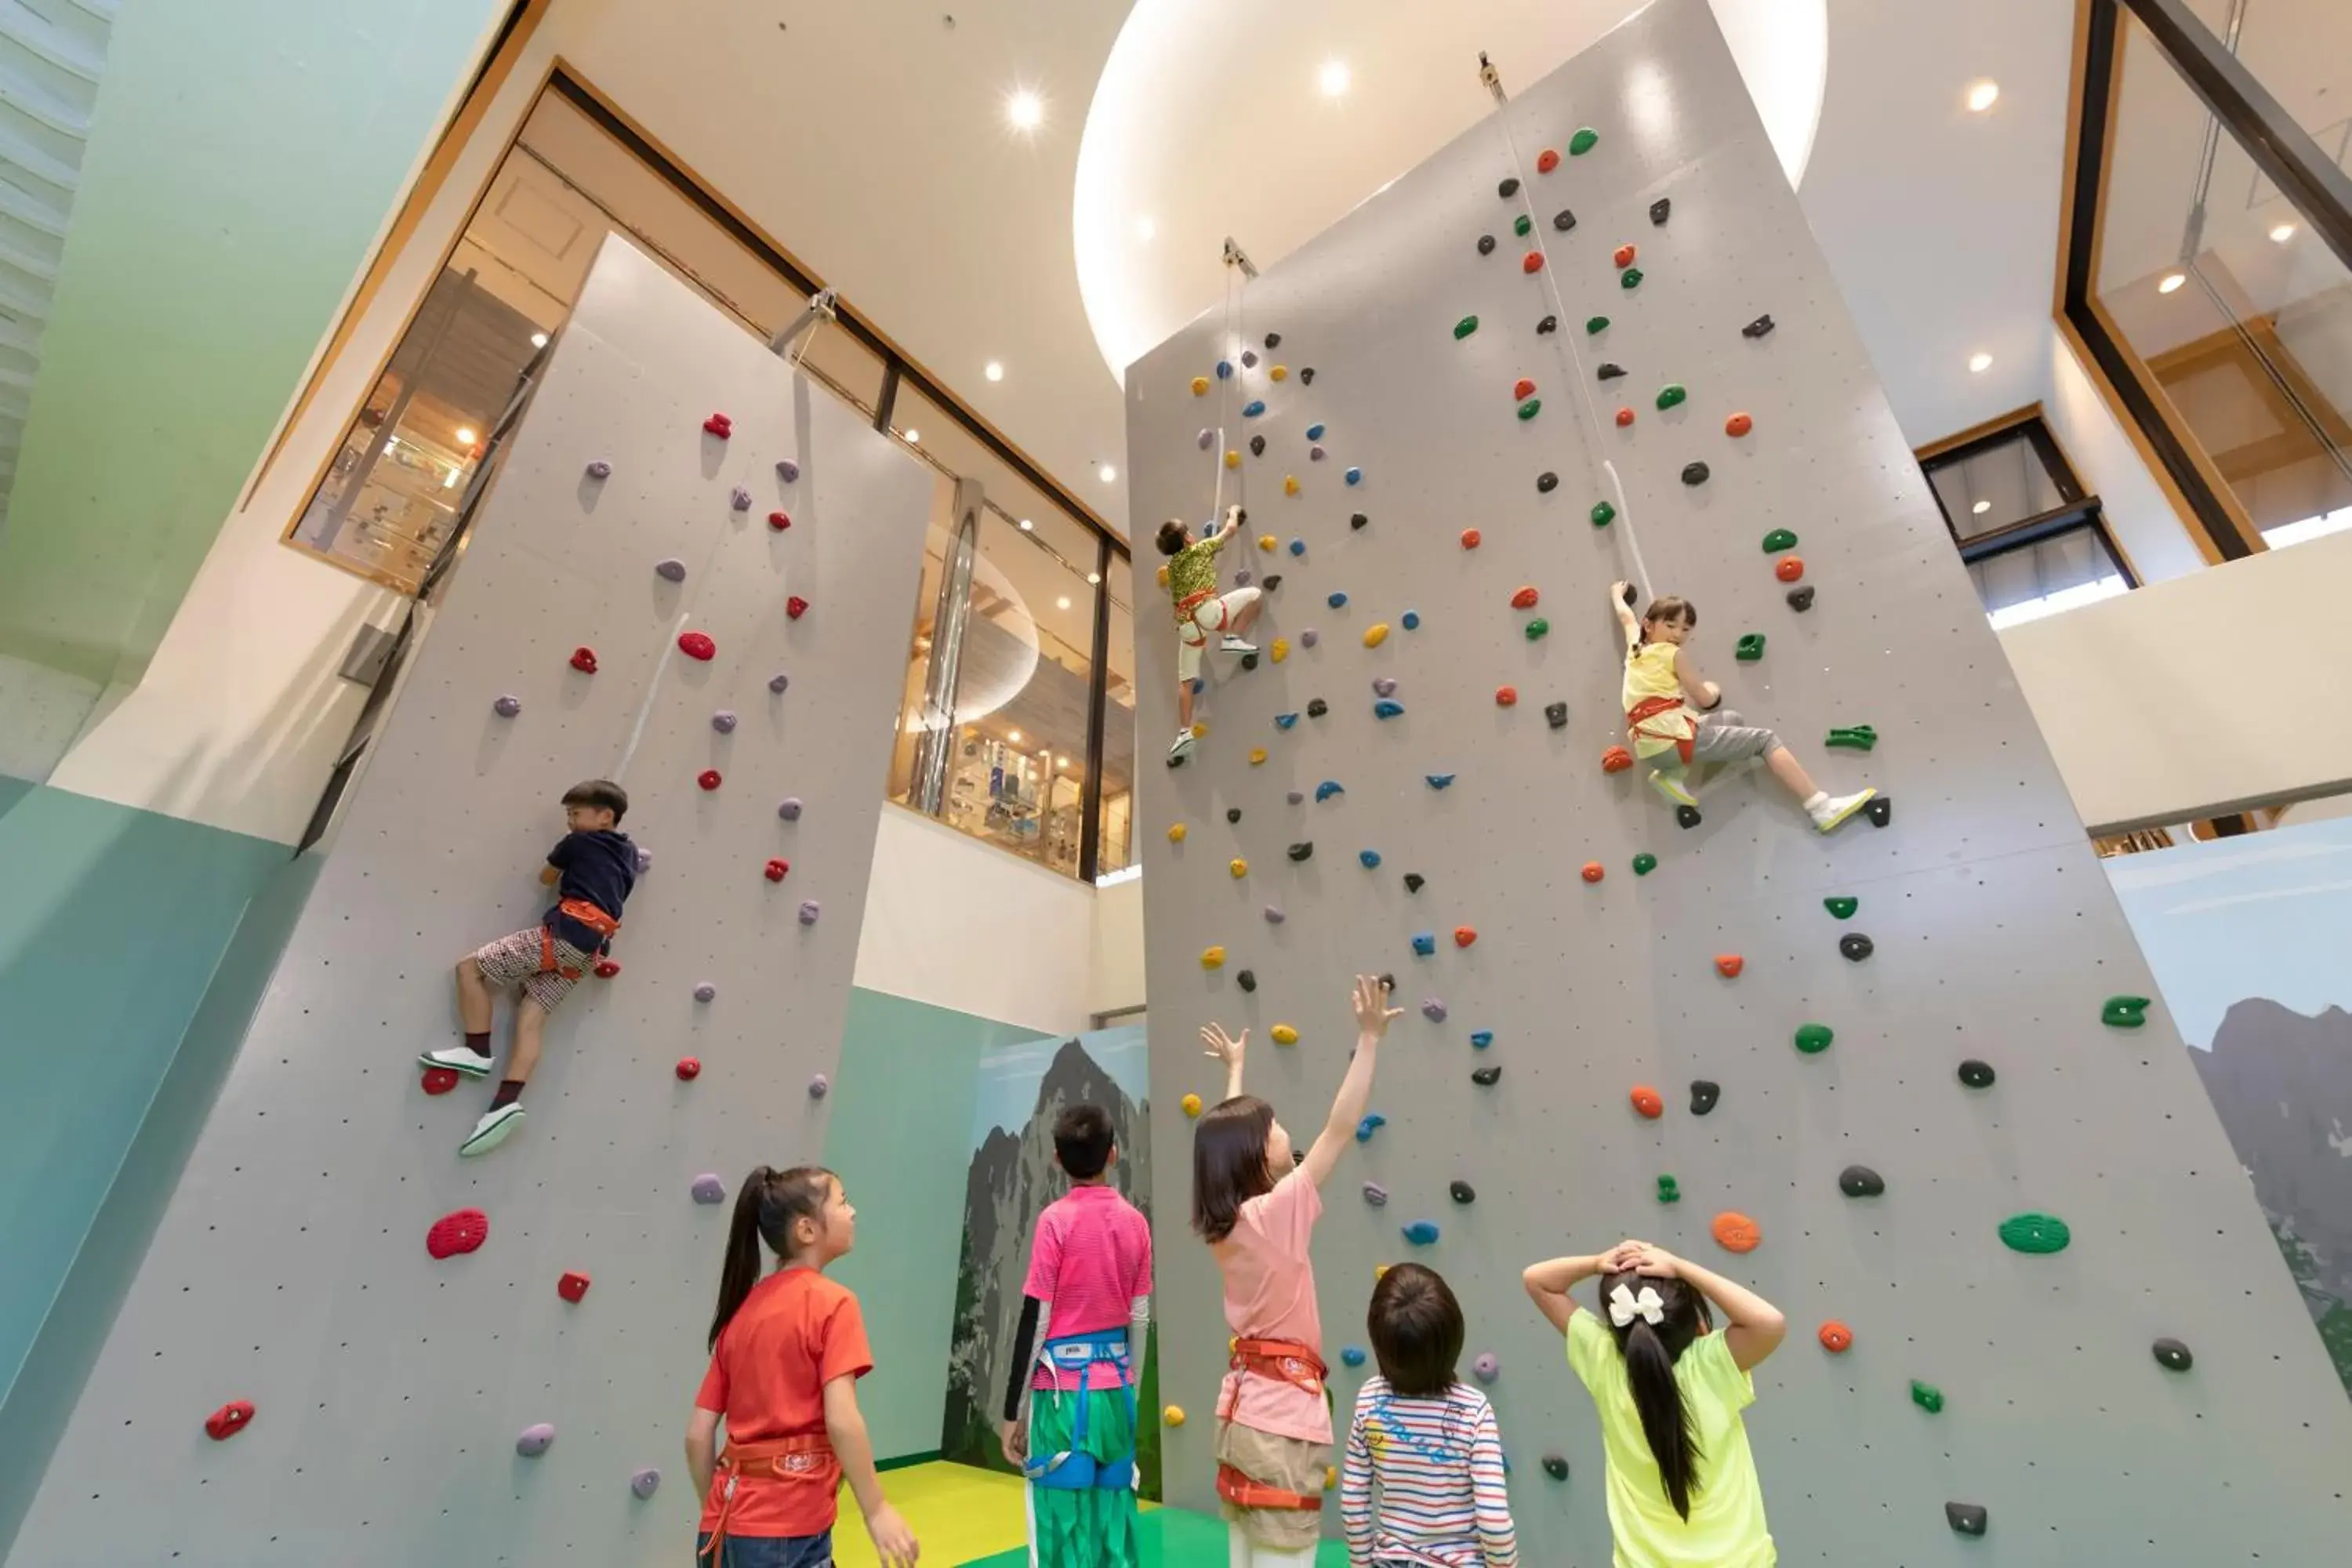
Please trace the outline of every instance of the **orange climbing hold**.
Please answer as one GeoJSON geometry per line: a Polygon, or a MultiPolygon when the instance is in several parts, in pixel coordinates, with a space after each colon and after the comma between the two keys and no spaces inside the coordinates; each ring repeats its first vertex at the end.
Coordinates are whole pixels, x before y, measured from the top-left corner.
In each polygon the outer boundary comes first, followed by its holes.
{"type": "Polygon", "coordinates": [[[1801,579],[1804,573],[1804,564],[1800,557],[1793,555],[1783,556],[1775,568],[1775,575],[1782,583],[1795,583],[1801,579]]]}
{"type": "Polygon", "coordinates": [[[1554,149],[1546,148],[1539,153],[1536,164],[1539,174],[1549,174],[1556,170],[1560,161],[1560,154],[1554,149]]]}
{"type": "Polygon", "coordinates": [[[1664,1115],[1664,1103],[1659,1092],[1654,1088],[1645,1084],[1633,1086],[1630,1098],[1633,1109],[1645,1119],[1656,1120],[1664,1115]]]}
{"type": "Polygon", "coordinates": [[[1735,1211],[1727,1211],[1717,1215],[1711,1226],[1711,1233],[1715,1240],[1726,1249],[1737,1253],[1751,1252],[1760,1245],[1761,1237],[1760,1228],[1754,1219],[1735,1211]]]}
{"type": "Polygon", "coordinates": [[[1522,263],[1523,272],[1531,275],[1540,270],[1543,265],[1543,257],[1539,251],[1529,251],[1524,258],[1522,263]]]}
{"type": "Polygon", "coordinates": [[[1616,248],[1612,256],[1612,261],[1616,268],[1622,269],[1632,266],[1637,257],[1637,248],[1633,244],[1628,243],[1616,248]]]}
{"type": "Polygon", "coordinates": [[[1506,708],[1515,706],[1517,700],[1517,694],[1515,687],[1507,685],[1496,689],[1495,700],[1497,706],[1506,708]]]}
{"type": "Polygon", "coordinates": [[[1475,928],[1465,925],[1456,927],[1454,932],[1454,939],[1458,948],[1466,948],[1474,944],[1477,939],[1477,933],[1475,928]]]}
{"type": "Polygon", "coordinates": [[[1622,406],[1615,414],[1615,424],[1621,428],[1629,427],[1634,424],[1636,416],[1633,409],[1629,406],[1622,406]]]}
{"type": "Polygon", "coordinates": [[[1479,530],[1472,528],[1464,530],[1460,536],[1461,547],[1465,550],[1475,550],[1482,542],[1482,535],[1479,530]]]}
{"type": "Polygon", "coordinates": [[[1631,752],[1623,746],[1612,745],[1605,750],[1601,758],[1601,765],[1605,773],[1614,773],[1630,770],[1634,764],[1634,760],[1631,752]]]}
{"type": "Polygon", "coordinates": [[[1753,427],[1753,421],[1750,416],[1744,412],[1736,412],[1727,418],[1725,428],[1727,436],[1735,438],[1743,437],[1749,434],[1753,427]]]}
{"type": "Polygon", "coordinates": [[[1721,975],[1727,979],[1738,977],[1744,968],[1744,959],[1740,954],[1718,954],[1715,960],[1715,967],[1721,975]]]}
{"type": "Polygon", "coordinates": [[[621,964],[612,958],[600,958],[593,963],[593,972],[599,979],[609,979],[617,976],[621,972],[621,964]]]}
{"type": "Polygon", "coordinates": [[[1536,393],[1536,384],[1531,379],[1521,378],[1515,383],[1512,395],[1515,400],[1524,400],[1536,393]]]}
{"type": "Polygon", "coordinates": [[[1530,585],[1526,585],[1517,589],[1510,601],[1512,608],[1525,610],[1536,607],[1539,599],[1538,590],[1530,585]]]}
{"type": "Polygon", "coordinates": [[[1580,875],[1587,883],[1597,883],[1602,880],[1605,875],[1605,869],[1598,860],[1586,863],[1581,869],[1580,875]]]}
{"type": "Polygon", "coordinates": [[[1853,1337],[1851,1328],[1835,1319],[1823,1321],[1818,1331],[1817,1337],[1823,1349],[1832,1353],[1843,1353],[1851,1348],[1853,1337]]]}

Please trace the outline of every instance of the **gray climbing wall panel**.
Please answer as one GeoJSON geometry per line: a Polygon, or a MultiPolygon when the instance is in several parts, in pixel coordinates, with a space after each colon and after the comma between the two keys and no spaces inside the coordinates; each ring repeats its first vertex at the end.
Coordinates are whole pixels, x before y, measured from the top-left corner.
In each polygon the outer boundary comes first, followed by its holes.
{"type": "MultiPolygon", "coordinates": [[[[2261,1215],[2162,1008],[2137,1033],[2101,1025],[2105,997],[2155,991],[1703,1],[1662,0],[1250,284],[1238,321],[1205,315],[1129,370],[1129,462],[1139,530],[1241,498],[1251,516],[1225,567],[1284,574],[1256,640],[1290,648],[1250,673],[1214,653],[1199,752],[1143,784],[1155,1142],[1185,1147],[1181,1095],[1219,1090],[1192,1032],[1206,1016],[1252,1027],[1250,1079],[1303,1142],[1320,1126],[1351,1042],[1348,976],[1392,970],[1400,1005],[1371,1104],[1390,1121],[1333,1178],[1316,1248],[1327,1347],[1343,1422],[1363,1373],[1344,1370],[1380,1263],[1414,1257],[1448,1275],[1470,1316],[1469,1355],[1491,1350],[1525,1562],[1607,1561],[1601,1452],[1589,1403],[1517,1283],[1527,1261],[1646,1237],[1758,1286],[1791,1321],[1748,1419],[1784,1563],[2315,1563],[2342,1557],[2352,1419],[2261,1215]],[[1656,588],[1696,601],[1696,655],[1751,721],[1777,726],[1831,789],[1871,782],[1893,798],[1892,822],[1818,837],[1760,770],[1715,782],[1687,832],[1635,773],[1601,771],[1622,728],[1610,581],[1633,576],[1635,534],[1656,588]],[[2055,1257],[2009,1251],[1995,1227],[2026,1209],[2063,1215],[2074,1241],[2055,1257]],[[1815,607],[1794,613],[1760,538],[1794,529],[1815,607]],[[1709,1238],[1720,1211],[1760,1221],[1761,1249],[1736,1257],[1709,1238]],[[1622,474],[1627,516],[1596,530],[1605,458],[1622,474]],[[1823,749],[1831,727],[1866,723],[1881,737],[1871,755],[1823,749]],[[1510,597],[1536,585],[1550,636],[1530,644],[1510,597]],[[1836,1177],[1857,1162],[1885,1177],[1884,1196],[1847,1199],[1836,1177]],[[1947,1500],[1990,1510],[1983,1541],[1948,1529],[1947,1500]],[[2167,1334],[2194,1348],[2193,1372],[2164,1371],[2148,1347],[2167,1334]],[[1394,677],[1402,715],[1375,719],[1375,677],[1394,677]],[[1195,444],[1204,425],[1243,455],[1235,471],[1195,444]],[[1611,253],[1631,242],[1645,279],[1626,291],[1611,253]],[[1805,1021],[1835,1028],[1823,1055],[1791,1047],[1805,1021]],[[1722,1085],[1711,1116],[1688,1112],[1695,1079],[1722,1085]],[[1968,1057],[1999,1069],[1987,1090],[1955,1080],[1968,1057]],[[1815,1341],[1827,1319],[1854,1331],[1843,1357],[1815,1341]],[[1914,1407],[1914,1377],[1946,1392],[1942,1415],[1914,1407]],[[1661,1121],[1631,1109],[1636,1084],[1661,1090],[1661,1121]],[[1538,416],[1515,418],[1518,378],[1537,381],[1538,416]],[[1424,1217],[1444,1234],[1415,1249],[1399,1229],[1424,1217]],[[1734,662],[1738,637],[1766,634],[1760,662],[1734,662]],[[1875,940],[1864,963],[1839,956],[1850,931],[1875,940]],[[1565,1485],[1536,1462],[1556,1449],[1572,1460],[1565,1485]],[[1580,125],[1601,133],[1589,154],[1564,156],[1580,125]],[[1837,893],[1862,900],[1850,921],[1822,908],[1837,893]]],[[[1164,1395],[1194,1417],[1166,1442],[1171,1501],[1213,1508],[1213,1396],[1224,1355],[1215,1273],[1178,1193],[1162,1190],[1160,1284],[1164,1395]]],[[[1154,741],[1172,733],[1173,640],[1147,617],[1139,654],[1154,741]]],[[[1141,551],[1137,602],[1153,603],[1155,554],[1141,551]]]]}
{"type": "Polygon", "coordinates": [[[603,252],[346,817],[333,851],[9,1557],[10,1563],[652,1563],[683,1559],[695,1513],[677,1445],[698,1378],[729,1209],[690,1201],[694,1178],[817,1157],[826,1107],[805,1091],[838,1056],[932,474],[619,238],[603,252]],[[654,858],[626,909],[616,979],[586,982],[551,1023],[524,1131],[478,1162],[455,1157],[488,1089],[424,1096],[413,1053],[454,1037],[449,967],[462,951],[537,920],[541,858],[562,834],[561,792],[615,767],[643,714],[625,827],[654,858]],[[437,1215],[469,1205],[488,1213],[488,1242],[474,1255],[434,1262],[424,1236],[437,1215]],[[215,1445],[201,1425],[216,1405],[243,1397],[259,1407],[248,1429],[215,1445]],[[673,651],[681,622],[717,641],[708,664],[673,651]],[[518,1457],[517,1433],[547,1421],[558,1435],[542,1458],[518,1457]],[[593,1280],[577,1306],[557,1297],[566,1269],[593,1280]],[[666,1472],[650,1501],[631,1495],[634,1471],[666,1472]],[[593,678],[566,665],[577,644],[600,655],[593,678]],[[703,434],[712,411],[732,416],[731,440],[703,434]],[[652,570],[671,556],[688,567],[675,585],[652,570]],[[691,1084],[672,1074],[684,1055],[705,1063],[691,1084]],[[490,710],[503,693],[523,700],[511,721],[490,710]],[[804,801],[797,824],[778,819],[783,796],[804,801]]]}

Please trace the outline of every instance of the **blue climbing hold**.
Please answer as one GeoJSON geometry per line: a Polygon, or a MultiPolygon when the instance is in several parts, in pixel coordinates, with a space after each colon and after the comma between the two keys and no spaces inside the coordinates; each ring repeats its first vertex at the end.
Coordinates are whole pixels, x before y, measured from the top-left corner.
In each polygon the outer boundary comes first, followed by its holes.
{"type": "Polygon", "coordinates": [[[1305,555],[1307,549],[1306,543],[1302,538],[1294,538],[1290,542],[1288,548],[1290,553],[1296,557],[1305,555]]]}
{"type": "Polygon", "coordinates": [[[1327,431],[1324,424],[1318,422],[1308,426],[1305,433],[1306,438],[1310,441],[1319,441],[1327,431]]]}
{"type": "Polygon", "coordinates": [[[1350,487],[1358,486],[1361,482],[1362,472],[1360,468],[1350,467],[1344,475],[1345,483],[1350,487]]]}
{"type": "Polygon", "coordinates": [[[1435,941],[1434,934],[1431,932],[1422,932],[1414,935],[1412,939],[1412,951],[1419,956],[1431,956],[1435,952],[1435,941]]]}
{"type": "Polygon", "coordinates": [[[1404,706],[1400,702],[1391,699],[1383,699],[1374,702],[1373,710],[1376,718],[1384,720],[1402,715],[1404,711],[1404,706]]]}
{"type": "Polygon", "coordinates": [[[1422,619],[1417,611],[1409,609],[1401,616],[1401,625],[1408,631],[1418,629],[1422,619]]]}
{"type": "Polygon", "coordinates": [[[1453,773],[1432,773],[1425,775],[1425,782],[1433,790],[1444,790],[1451,786],[1456,775],[1453,773]]]}
{"type": "Polygon", "coordinates": [[[1416,1246],[1428,1246],[1436,1242],[1440,1236],[1439,1226],[1433,1222],[1425,1219],[1415,1221],[1402,1228],[1402,1234],[1408,1242],[1416,1246]]]}
{"type": "Polygon", "coordinates": [[[1348,602],[1348,595],[1343,591],[1334,591],[1327,598],[1327,605],[1333,609],[1342,608],[1348,602]]]}
{"type": "Polygon", "coordinates": [[[1492,1031],[1483,1029],[1472,1032],[1469,1037],[1474,1048],[1484,1050],[1493,1044],[1494,1035],[1492,1031]]]}
{"type": "Polygon", "coordinates": [[[1365,1363],[1367,1357],[1365,1350],[1360,1346],[1349,1345],[1342,1348],[1341,1356],[1344,1364],[1350,1367],[1360,1367],[1365,1363]]]}
{"type": "Polygon", "coordinates": [[[1379,1113],[1369,1113],[1360,1120],[1355,1133],[1356,1140],[1360,1142],[1369,1142],[1377,1130],[1386,1124],[1386,1118],[1379,1113]]]}
{"type": "Polygon", "coordinates": [[[1344,793],[1343,787],[1336,781],[1327,780],[1318,784],[1315,793],[1315,798],[1318,803],[1328,800],[1330,796],[1344,793]]]}
{"type": "Polygon", "coordinates": [[[1362,866],[1369,869],[1377,868],[1381,864],[1381,857],[1376,849],[1367,848],[1360,851],[1359,859],[1362,866]]]}
{"type": "Polygon", "coordinates": [[[1265,405],[1263,400],[1254,400],[1244,405],[1242,416],[1246,418],[1255,418],[1265,413],[1265,405]]]}
{"type": "Polygon", "coordinates": [[[1228,379],[1233,375],[1234,368],[1230,362],[1220,360],[1215,366],[1215,374],[1219,380],[1228,379]]]}
{"type": "Polygon", "coordinates": [[[1287,731],[1293,728],[1298,721],[1299,715],[1295,711],[1275,715],[1274,723],[1278,730],[1287,731]]]}

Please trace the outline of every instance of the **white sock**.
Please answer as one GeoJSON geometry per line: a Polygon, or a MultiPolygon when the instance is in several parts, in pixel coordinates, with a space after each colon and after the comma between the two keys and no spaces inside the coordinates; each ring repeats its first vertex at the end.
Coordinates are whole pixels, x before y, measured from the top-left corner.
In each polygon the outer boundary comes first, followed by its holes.
{"type": "Polygon", "coordinates": [[[1829,797],[1826,792],[1817,790],[1802,805],[1809,813],[1818,814],[1828,803],[1829,797]]]}

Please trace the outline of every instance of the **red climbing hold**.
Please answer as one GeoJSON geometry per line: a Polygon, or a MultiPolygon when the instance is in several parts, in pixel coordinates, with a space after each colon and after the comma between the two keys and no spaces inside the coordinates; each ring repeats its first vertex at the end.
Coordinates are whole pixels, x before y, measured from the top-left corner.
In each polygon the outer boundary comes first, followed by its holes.
{"type": "Polygon", "coordinates": [[[1522,266],[1523,272],[1531,275],[1540,270],[1544,263],[1542,254],[1538,251],[1530,251],[1523,258],[1522,266]]]}
{"type": "Polygon", "coordinates": [[[1597,883],[1602,880],[1605,875],[1605,869],[1600,862],[1592,861],[1585,863],[1580,873],[1583,880],[1589,883],[1597,883]]]}
{"type": "Polygon", "coordinates": [[[690,630],[680,634],[677,642],[678,648],[688,657],[698,661],[709,661],[715,657],[716,647],[714,640],[708,635],[699,631],[690,630]]]}
{"type": "Polygon", "coordinates": [[[1496,704],[1500,707],[1511,707],[1517,705],[1517,694],[1515,687],[1507,685],[1498,688],[1495,694],[1496,704]]]}
{"type": "Polygon", "coordinates": [[[1477,933],[1475,928],[1465,925],[1455,927],[1454,933],[1454,939],[1458,948],[1466,948],[1474,944],[1477,939],[1477,933]]]}
{"type": "Polygon", "coordinates": [[[1804,565],[1801,558],[1794,555],[1782,557],[1774,569],[1776,577],[1783,583],[1795,583],[1803,577],[1804,565]]]}
{"type": "Polygon", "coordinates": [[[425,1069],[422,1075],[421,1087],[425,1094],[437,1096],[450,1092],[457,1087],[460,1075],[453,1068],[436,1067],[425,1069]]]}
{"type": "Polygon", "coordinates": [[[1817,1335],[1819,1342],[1824,1349],[1832,1353],[1842,1353],[1850,1349],[1853,1337],[1851,1329],[1840,1321],[1829,1320],[1821,1325],[1817,1335]]]}
{"type": "Polygon", "coordinates": [[[1633,426],[1636,416],[1633,409],[1629,406],[1622,406],[1615,414],[1615,424],[1621,428],[1633,426]]]}
{"type": "Polygon", "coordinates": [[[582,646],[574,649],[569,662],[572,668],[583,673],[593,674],[597,672],[597,657],[592,647],[582,646]]]}
{"type": "Polygon", "coordinates": [[[731,437],[731,418],[723,413],[714,413],[705,420],[702,427],[706,433],[723,438],[731,437]]]}
{"type": "Polygon", "coordinates": [[[792,521],[788,514],[782,510],[771,511],[768,518],[768,522],[772,529],[778,531],[788,530],[792,525],[792,521]]]}
{"type": "Polygon", "coordinates": [[[1601,766],[1605,773],[1614,773],[1629,770],[1634,765],[1634,760],[1626,747],[1612,745],[1605,750],[1601,758],[1601,766]]]}
{"type": "Polygon", "coordinates": [[[1664,1115],[1664,1103],[1659,1092],[1654,1088],[1645,1084],[1633,1086],[1630,1097],[1633,1108],[1645,1119],[1656,1120],[1664,1115]]]}
{"type": "Polygon", "coordinates": [[[1727,979],[1738,977],[1744,968],[1744,959],[1740,954],[1718,954],[1715,960],[1715,966],[1720,975],[1727,979]]]}
{"type": "Polygon", "coordinates": [[[475,1251],[485,1242],[488,1229],[488,1215],[480,1209],[466,1208],[451,1212],[435,1222],[429,1229],[426,1240],[427,1252],[436,1259],[475,1251]]]}
{"type": "Polygon", "coordinates": [[[702,1068],[702,1065],[698,1058],[685,1057],[678,1061],[674,1070],[677,1079],[682,1081],[691,1081],[698,1078],[702,1068]]]}
{"type": "Polygon", "coordinates": [[[257,1412],[251,1401],[236,1400],[224,1405],[205,1420],[205,1430],[214,1441],[223,1441],[236,1435],[250,1423],[257,1412]]]}
{"type": "Polygon", "coordinates": [[[576,1304],[583,1299],[589,1289],[592,1281],[588,1274],[567,1270],[561,1275],[556,1289],[560,1297],[566,1301],[576,1304]]]}
{"type": "Polygon", "coordinates": [[[615,960],[606,957],[596,960],[593,966],[593,972],[599,979],[612,979],[621,973],[621,964],[615,960]]]}
{"type": "Polygon", "coordinates": [[[1460,537],[1461,547],[1465,550],[1475,550],[1482,542],[1482,535],[1479,530],[1472,528],[1464,530],[1460,537]]]}
{"type": "Polygon", "coordinates": [[[722,783],[722,776],[718,769],[705,769],[698,776],[698,784],[705,792],[717,790],[722,783]]]}
{"type": "Polygon", "coordinates": [[[1612,258],[1616,268],[1622,269],[1632,266],[1636,258],[1637,250],[1633,244],[1628,243],[1616,248],[1612,258]]]}
{"type": "Polygon", "coordinates": [[[1540,174],[1549,174],[1557,168],[1560,161],[1560,154],[1554,149],[1546,148],[1539,153],[1536,165],[1540,174]]]}
{"type": "Polygon", "coordinates": [[[764,874],[770,882],[781,882],[788,873],[790,868],[788,862],[781,858],[771,858],[765,864],[764,874]]]}
{"type": "Polygon", "coordinates": [[[786,608],[788,616],[794,620],[801,618],[810,607],[809,601],[795,594],[787,598],[786,608]]]}
{"type": "Polygon", "coordinates": [[[1727,418],[1725,428],[1727,436],[1735,438],[1743,437],[1749,434],[1753,427],[1753,421],[1750,416],[1744,412],[1736,412],[1727,418]]]}
{"type": "Polygon", "coordinates": [[[1523,401],[1536,393],[1536,384],[1531,379],[1522,378],[1515,383],[1512,395],[1515,401],[1523,401]]]}
{"type": "Polygon", "coordinates": [[[1509,603],[1514,609],[1531,609],[1537,606],[1539,597],[1538,590],[1529,584],[1517,589],[1509,603]]]}
{"type": "Polygon", "coordinates": [[[1727,1250],[1737,1253],[1747,1253],[1756,1249],[1761,1239],[1760,1228],[1754,1219],[1735,1211],[1727,1211],[1716,1216],[1711,1226],[1711,1233],[1715,1240],[1727,1250]]]}

